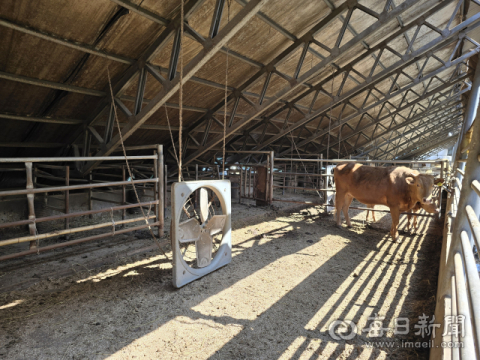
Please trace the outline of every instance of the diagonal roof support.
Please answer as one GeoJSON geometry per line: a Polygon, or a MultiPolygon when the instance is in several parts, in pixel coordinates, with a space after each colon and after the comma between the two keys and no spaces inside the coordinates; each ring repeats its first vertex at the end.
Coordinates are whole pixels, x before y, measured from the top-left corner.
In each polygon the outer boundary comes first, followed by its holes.
{"type": "Polygon", "coordinates": [[[412,157],[420,153],[427,152],[431,149],[441,146],[443,144],[454,141],[458,137],[458,133],[445,139],[444,135],[443,134],[437,137],[436,137],[429,142],[423,145],[417,150],[411,152],[400,156],[399,159],[404,159],[408,157],[412,157]],[[433,141],[433,145],[427,146],[432,143],[433,141]]]}
{"type": "MultiPolygon", "coordinates": [[[[424,137],[436,129],[440,128],[441,129],[445,129],[445,123],[443,127],[441,122],[431,122],[418,127],[409,131],[408,133],[416,132],[420,132],[410,138],[405,137],[406,141],[395,146],[392,150],[388,150],[389,143],[383,154],[384,155],[390,154],[393,151],[411,142],[416,139],[424,137]]],[[[463,117],[459,116],[452,119],[453,124],[448,122],[448,129],[455,129],[463,117]]],[[[380,146],[377,148],[379,149],[382,147],[380,146]]],[[[395,140],[392,140],[392,144],[395,140]]],[[[404,134],[407,135],[409,134],[404,134]]]]}
{"type": "MultiPolygon", "coordinates": [[[[302,125],[313,120],[319,116],[326,114],[330,108],[330,106],[335,106],[359,93],[359,92],[365,88],[360,88],[360,89],[344,96],[342,99],[339,99],[332,104],[325,106],[294,124],[288,131],[292,131],[302,125]]],[[[423,78],[431,78],[442,71],[457,64],[474,55],[480,51],[480,48],[475,48],[470,52],[451,62],[447,62],[444,66],[441,67],[439,72],[435,71],[423,78]]],[[[342,120],[333,123],[331,129],[337,128],[343,124],[375,106],[373,105],[356,112],[342,120]]],[[[419,82],[415,81],[410,84],[399,91],[397,91],[388,95],[383,99],[373,104],[377,106],[387,100],[418,84],[419,82]]],[[[324,129],[301,143],[297,144],[297,146],[303,146],[309,141],[313,140],[325,134],[325,133],[329,131],[324,129]]],[[[364,83],[365,86],[371,86],[372,83],[376,83],[383,80],[385,77],[376,76],[381,80],[373,81],[369,81],[364,83]]],[[[415,61],[405,62],[402,59],[399,63],[403,69],[415,61]]],[[[281,133],[268,141],[273,142],[286,135],[281,133]]],[[[480,25],[477,21],[475,28],[480,25]]],[[[428,47],[422,51],[427,52],[428,47]]],[[[480,19],[480,14],[478,14],[477,19],[480,19]]],[[[413,60],[417,59],[414,55],[413,60]]],[[[451,39],[446,41],[451,42],[451,39]]],[[[398,72],[398,69],[393,70],[398,72]]]]}
{"type": "MultiPolygon", "coordinates": [[[[414,106],[416,104],[428,98],[429,97],[449,88],[457,83],[461,82],[466,79],[469,75],[465,74],[460,77],[456,79],[450,81],[425,94],[409,104],[405,105],[394,112],[388,114],[378,119],[373,123],[368,124],[351,134],[344,138],[344,140],[353,136],[363,130],[381,122],[389,118],[394,115],[414,106]]],[[[338,141],[330,144],[331,147],[338,144],[338,141]]],[[[328,148],[324,147],[319,151],[324,151],[328,148]]],[[[339,126],[334,126],[332,123],[332,129],[336,128],[339,126]]],[[[384,134],[390,130],[385,130],[387,131],[381,132],[384,134]]],[[[324,133],[328,133],[328,130],[322,132],[324,133]]],[[[279,154],[283,156],[283,153],[279,154]]],[[[307,142],[303,141],[300,143],[307,142]]],[[[296,145],[299,146],[299,144],[296,145]]]]}
{"type": "MultiPolygon", "coordinates": [[[[180,22],[180,15],[177,15],[166,27],[161,33],[143,53],[136,62],[127,69],[116,82],[112,82],[112,87],[114,96],[117,97],[124,91],[134,78],[137,73],[159,52],[168,42],[174,34],[180,22]]],[[[72,135],[72,139],[71,143],[75,143],[85,133],[85,129],[99,119],[104,112],[111,106],[111,100],[109,96],[105,96],[95,109],[92,112],[92,117],[85,122],[83,127],[79,127],[72,135]]],[[[184,18],[186,22],[189,18],[205,0],[191,0],[185,5],[184,18]]],[[[110,94],[110,89],[108,84],[104,88],[103,94],[110,94]]]]}
{"type": "MultiPolygon", "coordinates": [[[[403,142],[397,146],[397,147],[385,152],[380,155],[374,157],[377,158],[384,157],[391,153],[395,150],[397,150],[403,146],[404,146],[415,140],[420,139],[425,136],[429,129],[425,129],[422,133],[403,142]]],[[[448,134],[448,133],[453,131],[458,128],[458,124],[450,124],[452,125],[447,128],[443,127],[435,131],[429,133],[429,138],[428,137],[426,141],[430,141],[429,139],[436,136],[440,134],[443,135],[448,134]]],[[[407,149],[418,146],[417,142],[408,148],[407,149]]]]}
{"type": "MultiPolygon", "coordinates": [[[[456,97],[461,94],[455,94],[455,97],[444,100],[440,103],[430,108],[425,111],[418,114],[405,121],[394,126],[389,128],[388,132],[392,132],[397,130],[403,127],[408,126],[420,120],[425,117],[429,117],[438,114],[448,110],[455,109],[451,112],[454,112],[460,110],[456,107],[461,104],[461,100],[456,97]]],[[[386,135],[387,132],[382,132],[369,140],[369,141],[360,146],[364,148],[367,147],[373,143],[379,138],[386,135]]],[[[357,155],[358,156],[365,155],[368,151],[357,155]]],[[[469,91],[469,88],[465,89],[469,91]]]]}
{"type": "MultiPolygon", "coordinates": [[[[183,80],[185,83],[232,38],[269,0],[251,0],[246,7],[236,14],[234,18],[219,31],[217,36],[213,39],[207,39],[204,44],[204,48],[185,66],[183,80]]],[[[122,128],[122,136],[125,141],[130,136],[151,116],[172,96],[180,89],[180,80],[178,76],[171,80],[164,82],[162,89],[140,112],[129,117],[128,123],[122,128]]],[[[119,133],[106,145],[105,150],[99,152],[94,156],[105,156],[111,154],[121,143],[119,133]]],[[[82,171],[87,173],[102,161],[89,163],[82,171]]]]}
{"type": "MultiPolygon", "coordinates": [[[[463,109],[457,109],[448,112],[439,116],[427,119],[416,119],[415,121],[411,121],[407,124],[402,123],[400,127],[396,127],[395,131],[401,127],[405,127],[410,126],[419,121],[424,122],[415,126],[411,129],[404,132],[397,136],[375,145],[374,147],[370,148],[355,156],[360,157],[364,156],[375,150],[395,141],[413,132],[417,131],[421,128],[428,125],[431,122],[437,124],[441,124],[447,120],[456,120],[458,116],[462,116],[464,114],[458,110],[464,110],[463,109]]],[[[373,141],[386,135],[386,132],[374,137],[372,140],[373,141]]],[[[393,130],[389,131],[393,134],[393,130]]]]}
{"type": "MultiPolygon", "coordinates": [[[[374,85],[397,73],[397,77],[401,74],[403,69],[418,61],[423,56],[429,57],[434,51],[441,50],[454,42],[459,38],[463,38],[465,34],[480,26],[480,14],[476,14],[464,22],[451,29],[447,29],[441,33],[441,36],[436,38],[416,51],[411,52],[403,55],[398,55],[401,59],[380,73],[373,77],[364,78],[364,82],[347,93],[343,96],[332,94],[332,102],[319,109],[315,112],[308,115],[294,124],[277,135],[268,139],[262,144],[262,148],[276,141],[282,137],[287,135],[292,131],[309,122],[314,120],[319,117],[327,114],[330,108],[339,105],[344,102],[357,95],[366,89],[373,89],[374,85]]],[[[396,38],[414,26],[418,28],[424,24],[430,26],[426,18],[431,15],[441,10],[448,2],[442,2],[430,10],[395,33],[387,39],[383,41],[355,60],[355,62],[361,61],[373,51],[382,50],[388,43],[392,39],[396,38]]],[[[466,59],[479,51],[479,46],[465,55],[452,61],[452,56],[447,63],[443,62],[442,72],[449,67],[457,65],[466,59]]],[[[412,79],[412,83],[392,93],[394,82],[391,90],[384,96],[388,99],[418,84],[422,79],[423,73],[416,79],[412,79]]],[[[354,65],[351,63],[314,87],[309,91],[313,91],[319,86],[326,84],[325,80],[331,80],[341,73],[350,71],[348,70],[354,65]]],[[[329,131],[325,129],[296,145],[299,146],[304,146],[310,141],[324,135],[329,131]]],[[[338,120],[335,124],[334,128],[341,126],[348,121],[354,118],[357,114],[353,114],[342,121],[338,120]]],[[[301,99],[310,92],[308,91],[291,101],[293,103],[301,99]]],[[[435,71],[424,77],[433,79],[439,72],[435,71]]],[[[273,117],[284,110],[285,109],[279,109],[273,113],[273,117]]],[[[375,106],[384,102],[385,98],[375,103],[375,106]]],[[[258,123],[249,129],[249,131],[262,124],[258,123]]],[[[259,150],[260,148],[255,147],[251,150],[259,150]]],[[[367,96],[362,108],[364,107],[368,96],[367,96]]],[[[286,154],[293,149],[287,149],[286,154]]],[[[428,84],[424,91],[428,89],[428,84]]]]}
{"type": "MultiPolygon", "coordinates": [[[[376,22],[342,46],[337,46],[331,49],[331,54],[297,79],[291,79],[288,85],[274,95],[271,100],[260,105],[256,104],[253,110],[239,122],[230,128],[227,132],[226,136],[228,137],[249,123],[256,117],[268,110],[279,101],[291,94],[296,90],[300,88],[303,84],[317,75],[327,66],[354,49],[373,33],[381,28],[411,7],[419,2],[418,0],[406,0],[398,7],[391,11],[383,11],[376,22]]],[[[189,156],[185,159],[184,163],[188,164],[214,147],[222,141],[223,137],[218,136],[200,149],[189,156]]],[[[322,21],[319,25],[323,26],[328,24],[334,18],[340,15],[345,10],[341,5],[322,21]]],[[[351,0],[345,3],[349,10],[357,6],[359,2],[351,0]]],[[[338,39],[343,37],[341,31],[337,39],[336,44],[342,44],[338,39]]],[[[269,144],[262,145],[264,147],[269,144]]]]}

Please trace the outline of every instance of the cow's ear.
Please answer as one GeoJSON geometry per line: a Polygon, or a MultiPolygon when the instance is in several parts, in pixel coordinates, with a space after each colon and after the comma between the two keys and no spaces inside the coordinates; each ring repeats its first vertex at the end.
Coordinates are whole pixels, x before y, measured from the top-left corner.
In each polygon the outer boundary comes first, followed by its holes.
{"type": "Polygon", "coordinates": [[[406,179],[406,183],[409,185],[415,185],[415,184],[417,180],[415,175],[411,173],[407,175],[406,179]]]}

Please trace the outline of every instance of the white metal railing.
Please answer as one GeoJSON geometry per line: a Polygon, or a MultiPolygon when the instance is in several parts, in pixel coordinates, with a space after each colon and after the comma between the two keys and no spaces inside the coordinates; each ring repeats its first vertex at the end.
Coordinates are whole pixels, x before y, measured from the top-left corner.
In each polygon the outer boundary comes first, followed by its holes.
{"type": "Polygon", "coordinates": [[[480,223],[478,219],[480,210],[480,137],[480,120],[475,121],[479,104],[480,88],[480,67],[477,66],[470,96],[468,100],[463,128],[456,145],[455,158],[449,183],[450,187],[450,193],[447,200],[444,233],[439,272],[435,314],[436,323],[440,323],[439,336],[432,338],[434,345],[430,351],[430,360],[445,359],[460,359],[471,360],[480,359],[480,279],[474,254],[474,248],[478,251],[480,240],[480,223]],[[470,144],[466,146],[462,142],[468,130],[472,133],[470,144]]]}

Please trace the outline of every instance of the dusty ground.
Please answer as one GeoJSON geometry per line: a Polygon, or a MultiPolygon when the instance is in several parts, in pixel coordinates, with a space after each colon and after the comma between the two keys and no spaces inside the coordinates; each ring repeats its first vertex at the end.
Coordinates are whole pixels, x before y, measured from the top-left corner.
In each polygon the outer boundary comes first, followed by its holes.
{"type": "Polygon", "coordinates": [[[427,218],[420,218],[418,235],[401,235],[401,243],[393,243],[387,235],[391,216],[377,214],[377,223],[366,227],[364,211],[352,211],[354,229],[334,227],[333,216],[316,207],[302,209],[291,203],[275,203],[274,209],[256,208],[252,202],[244,201],[243,205],[233,204],[233,259],[231,264],[181,289],[174,289],[171,284],[171,265],[158,251],[134,253],[152,244],[145,233],[138,233],[0,264],[0,359],[139,359],[276,359],[427,359],[428,349],[403,349],[401,340],[422,341],[421,336],[414,334],[414,326],[422,313],[432,316],[441,238],[441,226],[427,218]],[[393,327],[394,317],[409,317],[411,333],[400,337],[387,330],[382,338],[370,338],[363,331],[370,316],[385,316],[383,327],[393,327]],[[331,322],[338,319],[351,320],[357,324],[359,334],[351,340],[334,341],[327,330],[331,322]],[[394,341],[393,348],[369,346],[370,341],[394,341]]]}

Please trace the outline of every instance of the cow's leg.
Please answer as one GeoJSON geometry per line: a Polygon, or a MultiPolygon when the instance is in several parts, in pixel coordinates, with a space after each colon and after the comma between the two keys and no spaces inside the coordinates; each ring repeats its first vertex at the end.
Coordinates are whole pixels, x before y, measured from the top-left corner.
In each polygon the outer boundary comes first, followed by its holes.
{"type": "Polygon", "coordinates": [[[351,203],[353,199],[353,196],[347,194],[345,197],[345,199],[343,207],[343,211],[345,219],[346,219],[347,225],[350,229],[352,227],[350,219],[348,214],[348,210],[351,203]]]}
{"type": "Polygon", "coordinates": [[[398,207],[391,207],[390,210],[392,221],[391,235],[393,241],[396,241],[398,237],[398,228],[400,213],[400,211],[398,207]]]}
{"type": "Polygon", "coordinates": [[[410,229],[410,225],[412,224],[410,224],[412,216],[410,211],[407,215],[407,231],[411,230],[410,229]]]}
{"type": "Polygon", "coordinates": [[[415,234],[417,231],[417,217],[418,216],[414,215],[413,225],[414,229],[415,234]]]}
{"type": "Polygon", "coordinates": [[[366,220],[368,223],[369,211],[370,210],[367,210],[366,216],[366,220]]]}
{"type": "Polygon", "coordinates": [[[345,196],[346,194],[342,192],[337,190],[337,191],[335,195],[335,208],[336,222],[338,227],[341,227],[341,213],[345,200],[345,196]]]}
{"type": "Polygon", "coordinates": [[[373,210],[372,213],[373,222],[376,222],[375,216],[375,212],[373,210]]]}

